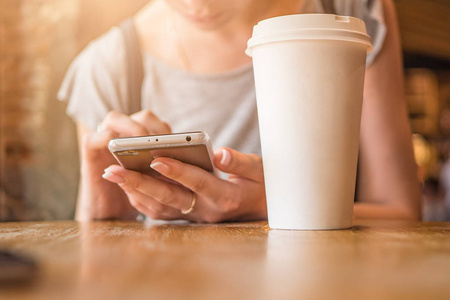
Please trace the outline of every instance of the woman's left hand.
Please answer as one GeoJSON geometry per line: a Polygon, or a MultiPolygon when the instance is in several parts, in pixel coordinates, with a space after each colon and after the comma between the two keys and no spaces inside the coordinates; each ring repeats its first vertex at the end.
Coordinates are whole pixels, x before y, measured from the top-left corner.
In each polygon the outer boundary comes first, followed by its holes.
{"type": "Polygon", "coordinates": [[[166,220],[183,219],[199,222],[207,222],[211,223],[235,220],[243,221],[252,220],[258,220],[267,218],[262,160],[260,156],[253,154],[244,154],[228,148],[220,148],[215,152],[214,161],[215,165],[219,170],[229,174],[228,180],[222,179],[200,168],[166,157],[159,157],[152,161],[151,167],[166,177],[171,179],[180,184],[175,184],[123,168],[115,164],[105,170],[104,178],[119,185],[127,195],[132,206],[142,213],[154,219],[162,219],[166,220]],[[193,209],[187,214],[183,214],[182,211],[187,211],[193,203],[193,209]]]}

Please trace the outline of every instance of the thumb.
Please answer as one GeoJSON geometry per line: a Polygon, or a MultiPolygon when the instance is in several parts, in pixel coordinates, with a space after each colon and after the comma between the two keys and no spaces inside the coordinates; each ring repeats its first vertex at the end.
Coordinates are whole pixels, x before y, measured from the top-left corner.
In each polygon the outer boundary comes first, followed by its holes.
{"type": "Polygon", "coordinates": [[[227,173],[236,175],[260,182],[264,180],[263,171],[263,167],[262,160],[260,156],[255,154],[245,154],[229,148],[222,147],[216,150],[214,156],[214,161],[216,166],[219,170],[227,173]]]}

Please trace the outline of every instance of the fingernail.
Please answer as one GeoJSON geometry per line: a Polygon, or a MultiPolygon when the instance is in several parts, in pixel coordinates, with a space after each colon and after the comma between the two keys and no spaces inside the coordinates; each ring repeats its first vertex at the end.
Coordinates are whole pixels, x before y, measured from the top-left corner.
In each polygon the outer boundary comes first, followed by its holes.
{"type": "Polygon", "coordinates": [[[164,174],[168,172],[169,171],[169,167],[165,164],[161,162],[155,162],[150,165],[151,168],[157,171],[162,174],[164,174]]]}
{"type": "Polygon", "coordinates": [[[115,174],[115,170],[116,172],[117,170],[118,169],[116,165],[112,165],[110,166],[105,169],[104,168],[104,173],[111,173],[115,174]]]}
{"type": "Polygon", "coordinates": [[[225,149],[222,149],[222,158],[220,162],[220,164],[224,166],[228,166],[230,163],[231,159],[231,155],[229,151],[225,149]]]}
{"type": "Polygon", "coordinates": [[[121,183],[125,182],[125,179],[121,176],[114,174],[110,172],[106,172],[101,176],[105,179],[114,183],[121,183]]]}

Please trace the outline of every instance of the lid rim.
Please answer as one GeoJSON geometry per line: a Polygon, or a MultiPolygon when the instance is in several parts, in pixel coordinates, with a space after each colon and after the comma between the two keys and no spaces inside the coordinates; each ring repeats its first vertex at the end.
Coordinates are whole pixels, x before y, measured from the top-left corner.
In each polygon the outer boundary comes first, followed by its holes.
{"type": "Polygon", "coordinates": [[[366,47],[367,49],[367,53],[369,53],[373,51],[373,47],[371,43],[369,42],[364,42],[360,40],[356,39],[344,39],[336,37],[324,38],[323,37],[319,38],[298,39],[298,38],[287,39],[271,40],[266,42],[260,43],[255,44],[251,46],[248,46],[245,52],[248,56],[252,56],[252,49],[258,46],[279,42],[296,41],[310,41],[314,40],[329,41],[339,41],[351,43],[356,43],[366,47]]]}
{"type": "Polygon", "coordinates": [[[369,35],[359,32],[349,30],[329,29],[294,29],[292,30],[288,30],[284,32],[274,33],[274,34],[250,38],[247,44],[246,54],[251,53],[251,48],[260,45],[270,43],[294,40],[321,40],[328,41],[332,40],[354,42],[367,46],[367,52],[373,51],[372,40],[369,35]],[[340,32],[337,36],[336,32],[340,32]]]}
{"type": "Polygon", "coordinates": [[[288,39],[295,40],[323,39],[327,40],[332,39],[348,39],[357,40],[363,43],[370,43],[371,45],[372,40],[370,36],[354,32],[348,32],[351,34],[334,35],[328,34],[331,32],[321,30],[310,32],[306,34],[293,36],[293,34],[299,33],[297,31],[293,32],[294,31],[258,37],[257,38],[253,37],[247,42],[247,47],[252,47],[256,45],[261,43],[265,43],[269,40],[274,42],[288,39]],[[316,34],[322,34],[319,36],[316,34]]]}
{"type": "Polygon", "coordinates": [[[253,29],[252,37],[248,40],[246,52],[249,56],[251,53],[251,48],[258,45],[280,41],[297,40],[326,40],[347,41],[355,43],[361,43],[367,47],[368,52],[373,51],[372,41],[371,37],[367,34],[365,24],[361,19],[349,16],[342,16],[331,14],[297,14],[295,15],[288,15],[271,18],[260,21],[253,29]]]}

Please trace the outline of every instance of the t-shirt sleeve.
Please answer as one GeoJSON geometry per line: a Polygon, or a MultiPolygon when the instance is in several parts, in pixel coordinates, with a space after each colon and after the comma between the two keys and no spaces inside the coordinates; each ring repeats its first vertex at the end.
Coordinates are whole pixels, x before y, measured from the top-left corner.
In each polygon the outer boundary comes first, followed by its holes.
{"type": "Polygon", "coordinates": [[[383,46],[386,34],[386,26],[384,17],[382,1],[380,0],[355,0],[351,1],[335,0],[334,4],[337,14],[353,16],[361,19],[365,22],[368,35],[372,38],[373,51],[367,55],[367,66],[371,65],[383,46]]]}
{"type": "Polygon", "coordinates": [[[367,32],[372,39],[373,50],[367,56],[367,66],[371,65],[380,51],[382,49],[386,34],[386,27],[383,10],[382,0],[305,0],[307,12],[312,12],[315,8],[315,12],[322,12],[334,13],[340,15],[356,17],[365,21],[367,32]]]}
{"type": "Polygon", "coordinates": [[[67,72],[58,93],[58,99],[66,103],[67,107],[66,112],[74,121],[82,123],[93,130],[101,123],[109,111],[116,110],[124,113],[128,113],[127,97],[126,65],[124,41],[122,34],[119,28],[115,27],[105,34],[92,42],[78,55],[72,63],[67,72]]]}

